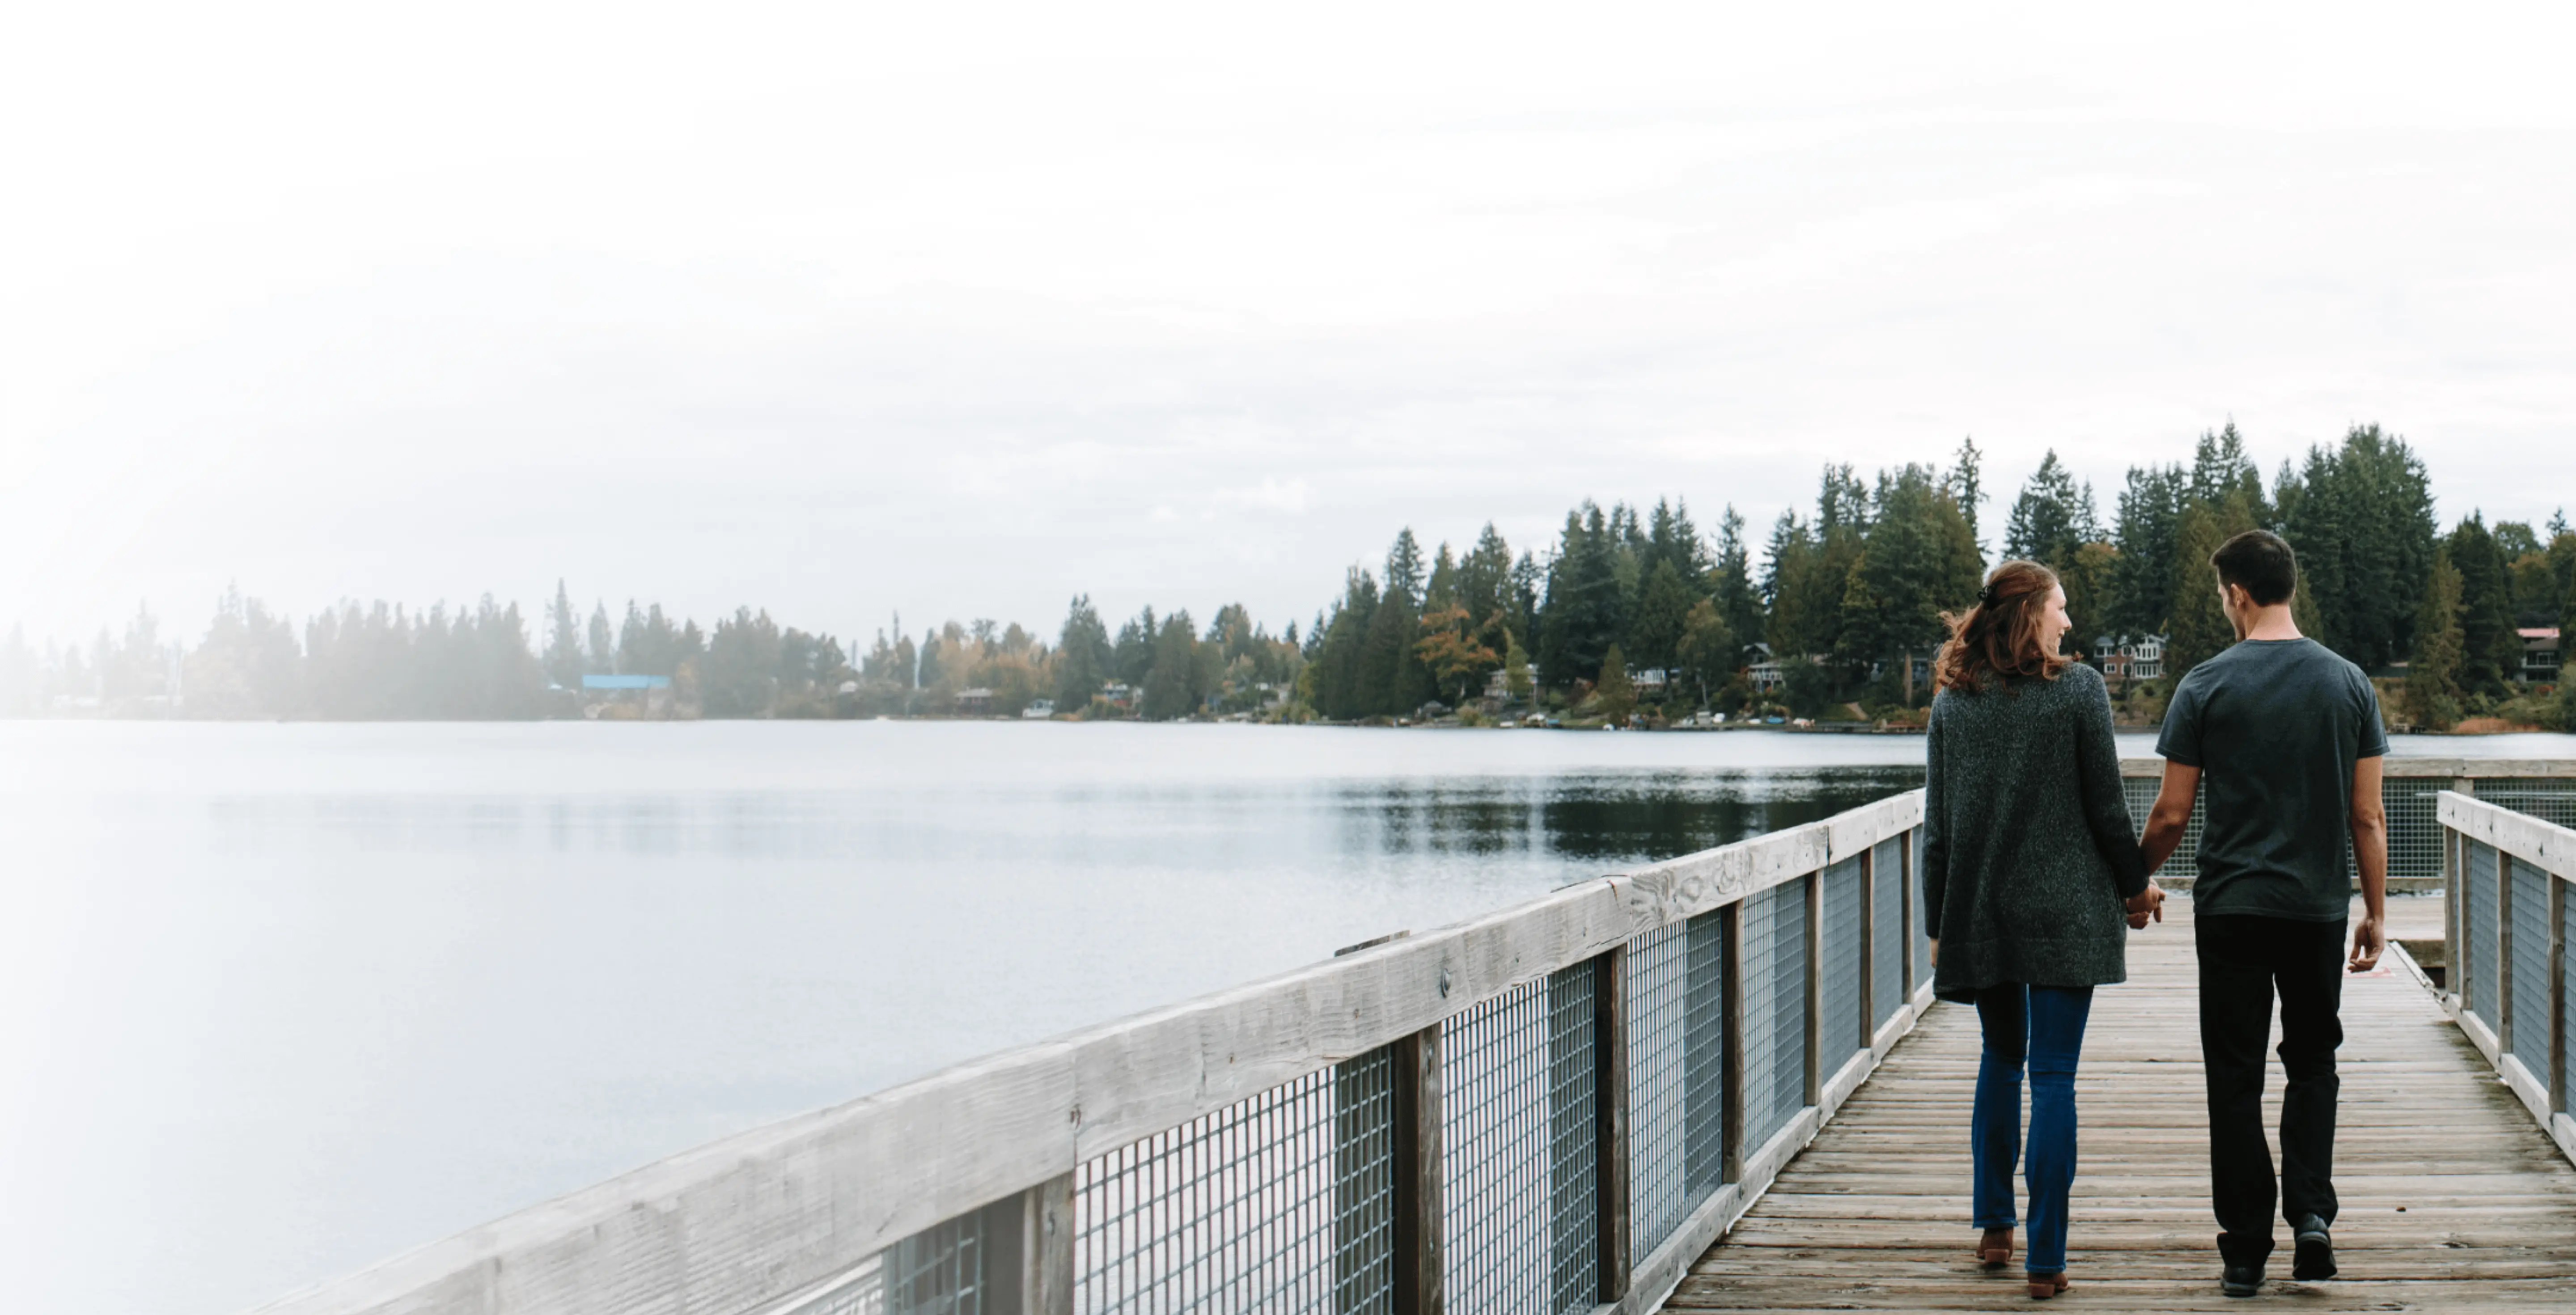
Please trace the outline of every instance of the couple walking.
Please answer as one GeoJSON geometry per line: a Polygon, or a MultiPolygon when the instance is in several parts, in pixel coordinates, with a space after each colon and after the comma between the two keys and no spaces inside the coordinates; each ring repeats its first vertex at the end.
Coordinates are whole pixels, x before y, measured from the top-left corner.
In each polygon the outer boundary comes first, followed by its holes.
{"type": "Polygon", "coordinates": [[[2210,562],[2238,643],[2190,670],[2172,694],[2158,749],[2168,764],[2142,840],[2125,805],[2103,678],[2057,652],[2069,624],[2062,587],[2047,568],[2019,560],[1998,566],[1940,654],[1931,722],[1923,885],[1939,997],[1977,1006],[1984,1039],[1970,1132],[1977,1253],[1990,1269],[2010,1262],[2017,1219],[2012,1176],[2018,1154],[2028,1181],[2027,1281],[2034,1299],[2066,1291],[2067,1206],[2077,1158],[2074,1079],[2094,987],[2125,980],[2125,934],[2160,920],[2163,895],[2150,876],[2176,848],[2200,790],[2207,806],[2192,897],[2213,1193],[2225,1294],[2253,1297],[2263,1284],[2276,1202],[2294,1235],[2294,1278],[2331,1278],[2340,977],[2374,965],[2381,951],[2386,853],[2379,778],[2386,746],[2373,689],[2358,668],[2300,634],[2290,616],[2297,563],[2281,538],[2256,530],[2229,538],[2210,562]],[[2279,996],[2284,1093],[2277,1183],[2261,1115],[2273,997],[2279,996]],[[2361,877],[2366,911],[2345,951],[2347,838],[2361,877]],[[2032,1087],[2027,1149],[2020,1144],[2023,1070],[2032,1087]]]}

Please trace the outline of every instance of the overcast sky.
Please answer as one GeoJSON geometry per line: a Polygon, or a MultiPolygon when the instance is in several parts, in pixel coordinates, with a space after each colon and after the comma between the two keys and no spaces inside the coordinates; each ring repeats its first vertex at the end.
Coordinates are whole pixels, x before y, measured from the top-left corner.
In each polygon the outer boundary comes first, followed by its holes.
{"type": "Polygon", "coordinates": [[[1812,490],[1820,464],[1942,459],[1973,433],[2000,504],[2052,445],[2110,498],[2129,463],[2184,458],[2196,433],[2234,417],[2265,467],[2375,419],[2430,460],[2443,514],[2542,519],[2576,490],[2576,105],[2558,11],[2231,5],[2204,13],[1909,6],[1819,21],[1711,7],[1460,9],[1035,7],[512,5],[37,7],[14,16],[0,58],[0,580],[0,621],[70,638],[150,603],[193,638],[227,580],[299,616],[339,596],[436,599],[653,598],[702,619],[739,601],[835,634],[990,615],[1052,632],[1077,590],[1111,613],[1243,601],[1271,625],[1308,618],[1401,527],[1463,543],[1490,517],[1520,547],[1543,539],[1574,500],[1685,496],[1707,526],[1730,500],[1759,528],[1812,490]]]}

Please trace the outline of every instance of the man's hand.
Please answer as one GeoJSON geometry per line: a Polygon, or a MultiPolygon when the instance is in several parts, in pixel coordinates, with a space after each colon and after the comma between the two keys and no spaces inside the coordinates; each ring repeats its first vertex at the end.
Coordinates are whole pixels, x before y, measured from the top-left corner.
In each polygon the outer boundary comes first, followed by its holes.
{"type": "Polygon", "coordinates": [[[1928,956],[1931,964],[1937,967],[1939,948],[1939,940],[1931,937],[1927,942],[1929,952],[1928,956]]]}
{"type": "Polygon", "coordinates": [[[2129,926],[2133,929],[2145,929],[2151,920],[2161,922],[2161,905],[2164,899],[2164,892],[2151,878],[2145,889],[2138,895],[2130,898],[2125,903],[2129,926]]]}
{"type": "Polygon", "coordinates": [[[2355,926],[2352,952],[2347,964],[2347,972],[2367,972],[2375,967],[2385,947],[2385,943],[2381,919],[2374,916],[2366,916],[2355,926]]]}

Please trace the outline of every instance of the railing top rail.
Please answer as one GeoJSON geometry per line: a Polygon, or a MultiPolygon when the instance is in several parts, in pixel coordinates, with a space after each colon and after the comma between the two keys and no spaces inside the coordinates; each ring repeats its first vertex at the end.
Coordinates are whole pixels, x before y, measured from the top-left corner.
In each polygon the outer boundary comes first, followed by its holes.
{"type": "Polygon", "coordinates": [[[2536,817],[2451,791],[2440,792],[2438,818],[2443,826],[2519,858],[2563,880],[2576,882],[2576,830],[2558,826],[2536,817]]]}
{"type": "Polygon", "coordinates": [[[520,1309],[534,1294],[554,1294],[553,1310],[609,1309],[579,1293],[686,1291],[689,1309],[748,1308],[934,1225],[1072,1171],[1080,1163],[1421,1030],[1520,985],[1600,954],[1646,931],[1710,911],[1857,855],[1920,824],[1924,795],[1916,789],[1817,822],[1570,886],[1514,907],[1063,1036],[982,1057],[869,1096],[728,1137],[411,1252],[260,1308],[271,1315],[342,1315],[424,1309],[520,1309]]]}
{"type": "MultiPolygon", "coordinates": [[[[2419,757],[2390,755],[2383,760],[2383,776],[2395,778],[2491,778],[2576,777],[2576,757],[2529,759],[2457,757],[2419,757]]],[[[2161,777],[2166,762],[2162,757],[2123,757],[2120,772],[2125,777],[2161,777]]]]}

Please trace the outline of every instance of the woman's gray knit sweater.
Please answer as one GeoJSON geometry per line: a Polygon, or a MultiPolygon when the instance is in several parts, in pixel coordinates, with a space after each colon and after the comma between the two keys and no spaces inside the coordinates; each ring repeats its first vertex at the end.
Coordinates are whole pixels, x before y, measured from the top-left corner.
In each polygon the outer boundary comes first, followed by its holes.
{"type": "Polygon", "coordinates": [[[1945,689],[1933,700],[1928,739],[1928,787],[1922,874],[1928,935],[1939,941],[1934,989],[1943,999],[1970,1000],[1979,988],[2004,983],[2073,987],[2125,981],[2125,899],[2145,889],[2147,874],[2122,790],[2106,687],[2097,670],[2075,663],[2054,679],[2020,678],[1969,695],[1945,689]]]}

